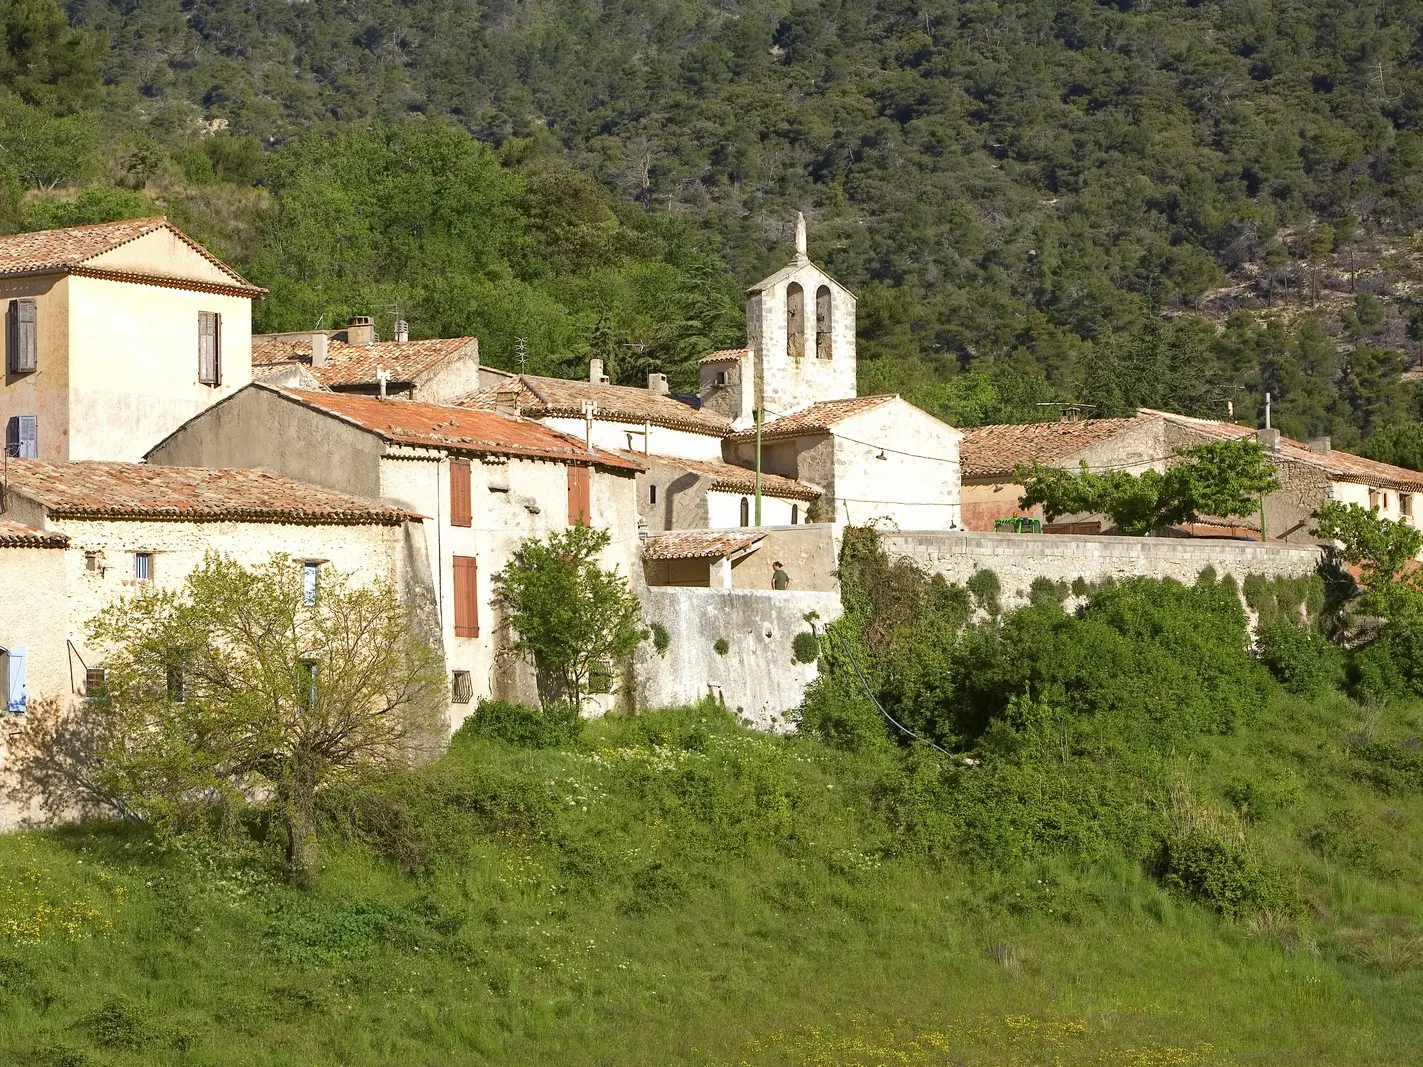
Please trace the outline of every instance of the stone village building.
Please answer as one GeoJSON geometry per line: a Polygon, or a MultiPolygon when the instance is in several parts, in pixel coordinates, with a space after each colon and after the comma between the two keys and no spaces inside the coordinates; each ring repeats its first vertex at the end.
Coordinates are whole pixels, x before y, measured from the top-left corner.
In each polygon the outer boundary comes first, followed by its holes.
{"type": "Polygon", "coordinates": [[[642,469],[638,463],[533,422],[489,412],[351,394],[291,391],[256,383],[190,420],[149,452],[150,463],[207,468],[218,464],[265,468],[305,483],[421,516],[423,539],[416,552],[431,578],[433,598],[429,606],[452,679],[450,719],[453,727],[472,709],[472,701],[491,696],[534,699],[533,678],[517,661],[499,655],[504,644],[493,602],[493,578],[527,537],[542,537],[579,522],[604,527],[613,535],[602,564],[630,575],[638,561],[635,479],[642,469]]]}
{"type": "MultiPolygon", "coordinates": [[[[176,589],[210,550],[249,565],[264,563],[274,552],[290,555],[314,594],[319,591],[322,570],[331,566],[367,579],[388,579],[415,602],[432,602],[421,519],[402,510],[364,501],[258,470],[205,469],[87,461],[62,464],[11,458],[6,464],[0,542],[0,688],[8,715],[22,714],[37,701],[56,700],[63,706],[82,698],[102,675],[102,657],[87,645],[87,623],[105,607],[145,588],[176,589]]],[[[18,814],[0,803],[0,827],[18,814]]]]}
{"type": "Polygon", "coordinates": [[[0,415],[9,454],[49,460],[138,460],[146,449],[185,420],[251,380],[250,303],[264,293],[161,217],[62,229],[0,236],[0,299],[5,311],[5,374],[0,393],[0,415]]]}

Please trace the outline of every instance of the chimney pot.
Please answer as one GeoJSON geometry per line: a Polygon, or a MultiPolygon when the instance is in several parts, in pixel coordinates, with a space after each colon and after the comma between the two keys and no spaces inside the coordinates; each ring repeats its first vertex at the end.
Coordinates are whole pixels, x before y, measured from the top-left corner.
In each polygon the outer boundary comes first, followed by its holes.
{"type": "Polygon", "coordinates": [[[495,409],[496,413],[507,416],[516,417],[520,416],[519,399],[522,388],[522,381],[518,378],[497,389],[495,395],[495,409]]]}
{"type": "Polygon", "coordinates": [[[1327,435],[1323,435],[1309,440],[1308,445],[1311,451],[1327,456],[1331,454],[1332,448],[1331,436],[1327,435]]]}
{"type": "Polygon", "coordinates": [[[589,382],[592,384],[609,384],[609,379],[604,372],[604,361],[600,358],[591,358],[589,365],[589,382]]]}
{"type": "Polygon", "coordinates": [[[406,343],[409,339],[409,327],[407,322],[403,320],[397,320],[395,323],[395,340],[399,343],[406,343]]]}
{"type": "Polygon", "coordinates": [[[350,345],[366,345],[374,342],[374,323],[370,316],[361,315],[352,317],[348,322],[346,343],[350,345]]]}
{"type": "Polygon", "coordinates": [[[1266,427],[1257,431],[1257,435],[1260,446],[1267,452],[1280,452],[1281,435],[1279,429],[1266,427]]]}
{"type": "Polygon", "coordinates": [[[316,332],[311,335],[311,367],[316,368],[326,367],[328,359],[328,348],[329,336],[324,332],[316,332]]]}
{"type": "Polygon", "coordinates": [[[661,395],[669,395],[669,388],[668,379],[665,373],[651,372],[648,376],[648,382],[647,387],[650,392],[661,395]]]}

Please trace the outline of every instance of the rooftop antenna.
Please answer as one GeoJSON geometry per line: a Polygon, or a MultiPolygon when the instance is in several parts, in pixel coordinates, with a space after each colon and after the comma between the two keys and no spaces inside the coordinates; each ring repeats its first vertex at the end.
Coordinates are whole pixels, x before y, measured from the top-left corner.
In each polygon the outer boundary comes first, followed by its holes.
{"type": "Polygon", "coordinates": [[[587,452],[591,453],[594,451],[592,443],[593,423],[599,409],[595,401],[583,400],[582,405],[585,421],[585,445],[587,452]]]}
{"type": "Polygon", "coordinates": [[[524,337],[516,337],[516,361],[521,375],[525,373],[528,359],[527,354],[527,345],[524,337]]]}

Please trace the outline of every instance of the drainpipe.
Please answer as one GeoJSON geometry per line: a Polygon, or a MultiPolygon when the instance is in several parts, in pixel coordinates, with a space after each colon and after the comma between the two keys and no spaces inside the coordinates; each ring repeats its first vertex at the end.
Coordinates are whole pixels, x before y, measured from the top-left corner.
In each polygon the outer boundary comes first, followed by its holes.
{"type": "Polygon", "coordinates": [[[754,525],[760,528],[762,516],[762,482],[761,478],[762,464],[761,419],[761,411],[758,407],[753,413],[755,425],[755,473],[754,496],[755,500],[754,525]]]}

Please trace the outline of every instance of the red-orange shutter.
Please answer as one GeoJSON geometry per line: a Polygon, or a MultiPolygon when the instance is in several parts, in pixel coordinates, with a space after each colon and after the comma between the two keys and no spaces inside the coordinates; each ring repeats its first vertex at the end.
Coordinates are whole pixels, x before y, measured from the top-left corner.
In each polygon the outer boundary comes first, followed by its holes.
{"type": "Polygon", "coordinates": [[[455,636],[460,637],[479,637],[478,607],[477,559],[473,557],[453,556],[454,614],[455,636]]]}
{"type": "Polygon", "coordinates": [[[590,488],[590,467],[569,465],[567,469],[568,475],[568,525],[591,525],[590,488]]]}
{"type": "Polygon", "coordinates": [[[450,521],[452,526],[472,527],[471,470],[469,459],[451,459],[450,464],[450,521]]]}

